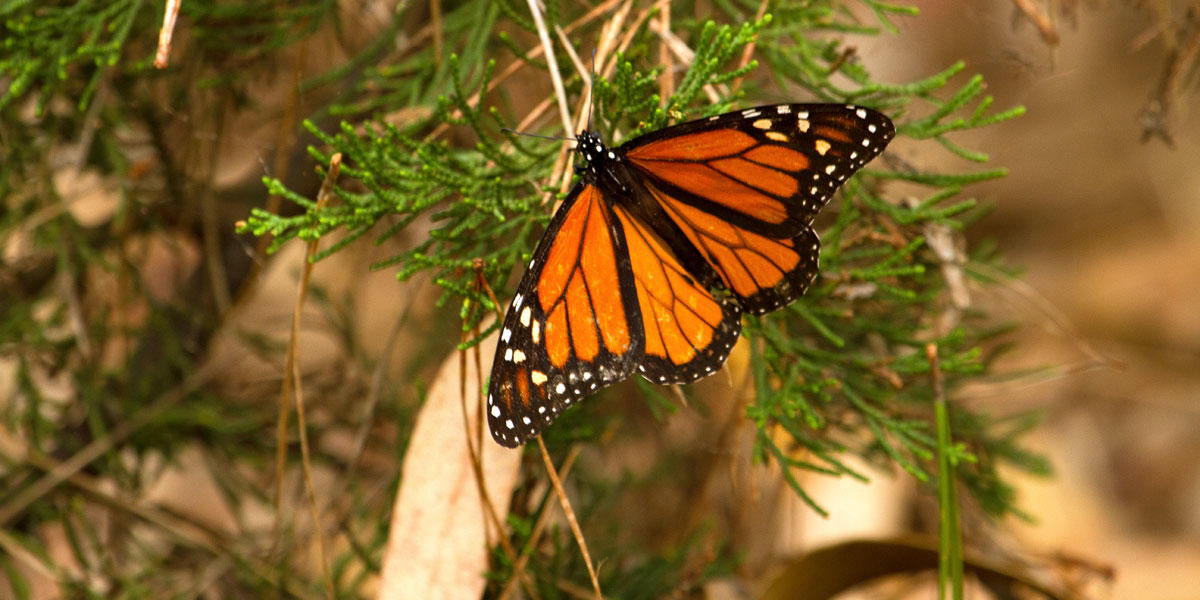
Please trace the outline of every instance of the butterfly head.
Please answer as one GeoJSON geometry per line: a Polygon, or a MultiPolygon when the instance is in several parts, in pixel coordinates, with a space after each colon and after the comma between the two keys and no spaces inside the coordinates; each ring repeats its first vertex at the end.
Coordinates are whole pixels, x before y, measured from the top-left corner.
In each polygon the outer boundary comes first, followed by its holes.
{"type": "Polygon", "coordinates": [[[597,132],[584,130],[578,135],[576,150],[587,162],[587,167],[579,170],[596,170],[601,168],[606,161],[620,160],[618,156],[606,146],[597,132]]]}

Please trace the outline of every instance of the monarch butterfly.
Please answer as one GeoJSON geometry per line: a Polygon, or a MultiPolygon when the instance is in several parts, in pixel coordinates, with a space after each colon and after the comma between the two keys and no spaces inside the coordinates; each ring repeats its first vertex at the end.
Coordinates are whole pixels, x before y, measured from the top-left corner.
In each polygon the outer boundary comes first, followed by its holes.
{"type": "Polygon", "coordinates": [[[832,104],[780,104],[747,109],[679,124],[641,135],[615,148],[608,148],[593,130],[579,133],[576,150],[587,162],[576,170],[581,176],[550,221],[519,284],[500,331],[487,397],[490,432],[497,443],[514,448],[535,436],[568,406],[590,393],[639,371],[647,380],[662,384],[691,382],[715,372],[725,361],[739,334],[741,313],[763,314],[778,309],[801,295],[816,276],[819,241],[810,223],[843,181],[880,153],[896,133],[890,118],[870,108],[832,104]]]}

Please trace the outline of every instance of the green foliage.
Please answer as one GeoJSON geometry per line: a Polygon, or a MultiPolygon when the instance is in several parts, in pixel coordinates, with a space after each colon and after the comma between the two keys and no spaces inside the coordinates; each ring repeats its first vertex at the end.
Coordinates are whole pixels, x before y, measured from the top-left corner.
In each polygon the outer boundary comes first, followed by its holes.
{"type": "MultiPolygon", "coordinates": [[[[928,196],[911,207],[890,202],[853,180],[843,188],[844,201],[831,228],[823,234],[822,277],[801,301],[765,319],[747,319],[745,330],[754,354],[755,401],[746,411],[759,430],[758,455],[781,463],[798,494],[805,493],[790,471],[800,468],[864,478],[837,457],[849,453],[892,462],[924,482],[934,479],[937,438],[931,426],[929,367],[921,351],[927,341],[938,342],[949,389],[986,372],[983,362],[992,334],[985,318],[972,316],[939,337],[928,325],[945,289],[937,257],[925,245],[920,228],[929,224],[960,230],[976,210],[974,200],[953,200],[966,185],[1004,175],[1003,169],[961,173],[926,173],[910,167],[883,171],[884,158],[855,179],[870,181],[905,180],[933,189],[928,196]],[[899,228],[906,236],[902,245],[883,236],[899,228]],[[864,296],[846,290],[869,289],[864,296]]],[[[341,192],[341,203],[319,211],[307,200],[290,196],[308,212],[287,219],[255,210],[246,228],[257,233],[272,233],[276,247],[293,238],[313,239],[343,228],[353,240],[386,219],[391,224],[378,237],[393,235],[420,217],[432,217],[435,225],[426,241],[378,266],[396,265],[402,279],[430,269],[447,298],[457,296],[473,306],[491,305],[472,285],[471,261],[481,258],[489,280],[503,281],[525,263],[548,216],[550,196],[537,184],[556,156],[542,144],[499,132],[509,123],[498,109],[473,108],[467,100],[488,87],[494,74],[494,63],[486,62],[473,79],[462,74],[462,62],[451,57],[452,90],[438,101],[430,122],[411,127],[414,132],[442,122],[464,127],[477,139],[473,147],[460,148],[388,125],[361,132],[346,124],[337,135],[318,134],[327,149],[316,155],[323,161],[333,151],[344,153],[354,165],[344,171],[368,192],[341,192]]],[[[812,30],[873,34],[876,30],[853,23],[830,2],[779,6],[779,15],[735,26],[699,23],[690,35],[697,53],[674,93],[660,108],[656,69],[638,69],[632,52],[618,59],[613,76],[596,84],[597,120],[602,130],[639,132],[659,128],[672,120],[701,117],[729,110],[737,95],[713,104],[701,99],[703,86],[718,86],[749,74],[755,62],[739,68],[735,61],[752,40],[772,73],[824,100],[872,104],[900,114],[921,111],[925,117],[899,121],[899,134],[912,140],[935,139],[955,155],[978,163],[987,157],[957,146],[949,135],[1019,116],[1021,108],[993,113],[979,77],[973,77],[943,100],[947,88],[964,67],[960,64],[908,85],[877,84],[836,38],[814,38],[812,30]]],[[[983,504],[998,515],[1012,508],[994,473],[997,463],[1016,458],[1012,444],[998,444],[985,429],[975,429],[976,443],[1004,450],[977,457],[960,448],[959,472],[983,504]]],[[[889,14],[908,14],[908,10],[873,2],[881,27],[890,28],[889,14]]],[[[577,73],[567,78],[571,97],[589,93],[577,73]]],[[[288,193],[275,182],[268,182],[275,193],[288,193]]],[[[573,66],[564,62],[558,68],[572,74],[573,66]]],[[[745,18],[738,8],[726,6],[736,16],[745,18]]]]}
{"type": "MultiPolygon", "coordinates": [[[[901,86],[876,81],[853,52],[853,37],[895,33],[894,19],[916,14],[914,8],[864,0],[874,21],[857,22],[840,0],[771,3],[771,13],[756,21],[757,1],[724,0],[712,21],[687,20],[685,8],[674,9],[673,33],[696,53],[668,99],[659,97],[658,37],[641,21],[608,77],[598,77],[591,91],[565,51],[556,55],[570,101],[595,94],[594,124],[612,143],[675,122],[781,98],[862,103],[885,110],[897,121],[902,145],[935,142],[966,165],[938,174],[902,162],[903,150],[890,152],[852,179],[820,219],[822,274],[807,295],[783,311],[743,321],[753,390],[744,415],[756,425],[755,457],[778,464],[795,491],[822,512],[800,484],[802,470],[868,480],[845,459],[857,455],[884,469],[897,467],[932,488],[949,489],[948,472],[991,514],[1015,512],[1013,491],[997,474],[1001,464],[1044,474],[1049,466],[1019,444],[1032,419],[999,420],[954,403],[954,391],[989,375],[1004,332],[984,314],[967,313],[944,332],[935,326],[947,307],[943,264],[926,239],[928,228],[967,229],[984,211],[973,198],[960,198],[967,185],[1005,175],[1003,168],[979,168],[988,156],[956,143],[957,133],[1017,117],[1021,109],[995,111],[979,77],[962,78],[962,63],[901,86]],[[938,421],[924,346],[937,343],[949,403],[938,421]],[[899,186],[917,200],[899,202],[899,186]],[[750,43],[754,58],[741,64],[750,43]]],[[[9,82],[0,103],[0,194],[8,211],[0,217],[2,231],[27,235],[38,262],[0,291],[0,340],[17,365],[17,401],[0,411],[3,426],[23,432],[43,455],[71,455],[157,405],[148,423],[95,462],[95,470],[133,490],[145,465],[178,452],[182,440],[201,440],[217,455],[267,463],[271,407],[252,410],[180,383],[196,373],[200,351],[221,316],[207,299],[177,305],[147,301],[145,326],[129,332],[93,313],[79,327],[77,309],[59,299],[62,287],[85,280],[88,271],[133,272],[120,248],[121,235],[175,225],[128,195],[119,224],[104,232],[89,231],[60,209],[43,160],[55,142],[95,130],[98,141],[80,162],[108,173],[127,170],[112,141],[124,126],[158,127],[144,107],[162,99],[135,95],[139,82],[165,76],[147,68],[161,16],[159,5],[133,1],[57,4],[11,1],[0,5],[3,33],[0,78],[9,82]],[[68,410],[46,395],[37,378],[67,372],[80,405],[68,410]],[[127,335],[129,350],[112,365],[84,352],[78,335],[103,343],[127,335]],[[102,107],[101,115],[86,121],[100,88],[108,85],[140,101],[102,107]],[[57,110],[55,99],[70,99],[70,111],[57,110]],[[167,391],[180,396],[159,406],[167,391]]],[[[317,141],[308,151],[319,170],[338,152],[345,157],[334,202],[323,207],[274,176],[265,178],[266,190],[291,204],[277,214],[256,207],[240,231],[271,236],[272,251],[296,240],[323,240],[320,260],[365,237],[380,243],[406,232],[416,243],[372,267],[392,270],[403,280],[424,273],[442,289],[441,302],[459,305],[467,329],[496,307],[475,285],[475,261],[501,300],[506,299],[549,219],[558,187],[548,182],[562,146],[505,132],[525,120],[506,65],[514,61],[541,80],[546,69],[524,1],[444,3],[439,48],[402,13],[346,62],[300,83],[300,91],[327,90],[333,100],[310,113],[304,127],[317,141]]],[[[243,64],[265,57],[325,25],[339,28],[332,0],[294,6],[246,0],[234,3],[183,3],[199,75],[171,97],[186,99],[194,89],[220,89],[245,102],[243,64]]],[[[138,570],[88,563],[135,598],[175,589],[174,576],[197,560],[228,562],[231,579],[257,598],[267,592],[317,596],[319,587],[258,563],[238,550],[256,541],[233,539],[218,549],[188,542],[167,554],[148,547],[138,570]]],[[[620,559],[601,567],[606,590],[617,596],[662,597],[732,570],[733,549],[706,550],[690,531],[686,542],[666,552],[612,546],[598,549],[620,559]],[[714,559],[695,564],[700,552],[713,552],[714,559]]],[[[28,532],[45,522],[63,522],[79,556],[94,556],[102,546],[84,512],[65,494],[35,503],[25,512],[13,542],[35,556],[46,553],[28,532]]],[[[354,549],[332,560],[339,595],[353,596],[377,568],[388,519],[378,518],[379,528],[346,532],[354,549]]],[[[552,531],[529,569],[543,598],[561,597],[560,580],[583,581],[583,568],[565,531],[552,531]]],[[[545,435],[553,451],[618,430],[623,417],[591,401],[563,416],[545,435]]],[[[547,2],[547,22],[567,28],[584,59],[604,20],[580,21],[576,4],[547,2]]],[[[627,484],[593,477],[584,481],[580,514],[605,510],[627,484]]],[[[515,505],[513,542],[521,549],[549,495],[515,505]]],[[[973,248],[960,267],[983,286],[1000,259],[986,248],[973,248]]],[[[265,495],[237,469],[216,469],[221,489],[265,495]]],[[[0,476],[0,488],[14,489],[43,475],[44,469],[23,465],[0,476]]],[[[380,513],[388,506],[351,485],[348,504],[355,514],[380,513]]],[[[543,134],[564,136],[553,108],[526,126],[543,134]]],[[[29,586],[2,552],[0,566],[19,597],[29,586]]],[[[413,406],[389,407],[380,420],[408,424],[413,406]]],[[[97,595],[84,581],[59,574],[80,596],[97,595]]],[[[496,581],[508,581],[512,566],[497,552],[496,581]]],[[[403,454],[410,433],[402,427],[389,451],[403,454]]],[[[135,277],[129,285],[144,300],[147,285],[135,277]]],[[[656,409],[672,405],[665,394],[651,400],[656,409]]]]}
{"type": "MultiPolygon", "coordinates": [[[[920,234],[922,226],[935,225],[960,230],[976,210],[974,200],[953,200],[967,185],[1005,175],[1003,169],[958,173],[929,173],[904,165],[888,171],[886,156],[843,187],[843,202],[831,228],[823,234],[822,277],[801,301],[765,319],[746,319],[745,332],[753,352],[755,400],[746,411],[758,428],[758,456],[781,463],[796,491],[807,498],[791,470],[806,469],[865,478],[837,458],[847,452],[894,463],[923,482],[933,479],[937,442],[930,408],[929,366],[920,350],[930,340],[938,343],[949,390],[986,372],[984,361],[993,333],[984,317],[971,315],[948,332],[936,334],[929,325],[946,290],[937,259],[920,234]],[[931,188],[929,195],[911,207],[882,199],[871,182],[903,180],[931,188]],[[902,244],[886,237],[898,229],[905,236],[902,244]]],[[[507,293],[506,279],[525,263],[548,216],[552,198],[539,184],[556,156],[551,145],[500,132],[518,118],[506,119],[499,108],[474,108],[469,101],[493,81],[494,62],[477,63],[468,71],[461,60],[450,57],[451,89],[435,104],[431,118],[404,129],[386,124],[362,130],[347,124],[334,136],[309,125],[325,146],[313,154],[322,162],[333,152],[343,152],[351,164],[343,172],[366,192],[341,191],[339,203],[320,210],[269,180],[269,187],[307,209],[301,216],[282,217],[255,210],[246,230],[275,236],[275,248],[293,238],[315,239],[341,229],[347,233],[325,255],[387,221],[377,240],[392,236],[423,216],[434,220],[428,239],[376,267],[396,265],[400,278],[431,270],[446,299],[458,297],[468,305],[490,307],[490,303],[473,285],[472,260],[481,259],[498,293],[507,293]],[[463,148],[420,133],[441,122],[467,130],[476,142],[463,148]]],[[[977,75],[946,95],[962,64],[907,85],[878,84],[842,43],[841,34],[878,34],[878,29],[854,22],[833,2],[784,4],[758,22],[748,19],[747,7],[723,5],[738,26],[698,23],[686,36],[697,55],[665,104],[657,95],[657,69],[637,66],[646,62],[636,44],[618,60],[612,78],[596,81],[596,118],[601,130],[640,133],[674,121],[726,112],[742,94],[726,95],[716,104],[701,98],[704,86],[721,86],[750,74],[756,62],[739,67],[736,60],[751,41],[778,83],[796,85],[822,100],[871,104],[901,115],[916,111],[924,117],[898,120],[899,135],[914,140],[933,139],[954,154],[975,163],[988,159],[951,141],[954,132],[990,125],[1022,114],[1020,107],[995,113],[977,75]],[[841,35],[815,37],[811,32],[824,30],[841,35]]],[[[1018,459],[1014,445],[991,438],[987,428],[973,429],[971,442],[997,451],[978,456],[956,446],[958,471],[971,490],[996,515],[1013,508],[994,472],[997,463],[1018,459]]],[[[892,29],[891,15],[912,14],[912,9],[871,2],[881,28],[892,29]]],[[[559,60],[573,99],[589,92],[571,63],[559,60]]],[[[503,45],[518,48],[508,37],[503,45]]]]}
{"type": "Polygon", "coordinates": [[[81,110],[87,107],[105,70],[116,63],[144,4],[141,0],[95,0],[61,4],[26,1],[9,1],[0,6],[0,22],[3,26],[3,53],[0,57],[0,75],[9,78],[8,88],[0,99],[0,112],[32,90],[38,89],[38,112],[43,111],[49,98],[62,91],[77,98],[77,105],[81,110]],[[71,77],[77,69],[88,74],[81,78],[71,77]],[[84,82],[81,87],[73,87],[79,80],[84,82]]]}

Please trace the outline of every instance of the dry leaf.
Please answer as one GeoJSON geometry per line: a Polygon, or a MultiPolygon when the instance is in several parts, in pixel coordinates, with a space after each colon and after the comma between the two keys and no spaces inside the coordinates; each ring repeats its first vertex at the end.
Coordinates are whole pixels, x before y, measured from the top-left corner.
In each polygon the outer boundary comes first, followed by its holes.
{"type": "MultiPolygon", "coordinates": [[[[378,599],[414,598],[479,598],[484,588],[488,553],[481,499],[469,458],[462,411],[459,354],[453,353],[443,364],[430,389],[429,397],[420,412],[404,462],[400,487],[394,505],[388,545],[383,564],[381,588],[378,599]]],[[[519,469],[521,452],[502,448],[485,432],[483,436],[483,473],[489,496],[500,518],[504,518],[519,469]]],[[[467,361],[466,394],[469,420],[473,428],[480,405],[479,378],[470,353],[467,361]]],[[[481,344],[480,351],[485,358],[493,355],[496,339],[494,334],[481,344]]]]}

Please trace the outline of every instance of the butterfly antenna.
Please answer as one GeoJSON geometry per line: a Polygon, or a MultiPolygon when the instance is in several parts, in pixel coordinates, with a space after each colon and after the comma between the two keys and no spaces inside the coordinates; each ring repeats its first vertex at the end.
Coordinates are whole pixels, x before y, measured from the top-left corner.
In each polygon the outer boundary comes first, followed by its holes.
{"type": "Polygon", "coordinates": [[[506,127],[504,127],[500,130],[505,133],[554,141],[577,141],[576,138],[570,137],[565,137],[549,136],[526,132],[517,131],[506,127]]]}
{"type": "Polygon", "coordinates": [[[593,126],[592,117],[595,110],[595,97],[596,73],[595,61],[596,53],[596,49],[593,48],[591,59],[591,73],[589,83],[589,107],[587,127],[587,131],[593,131],[593,126]]]}

